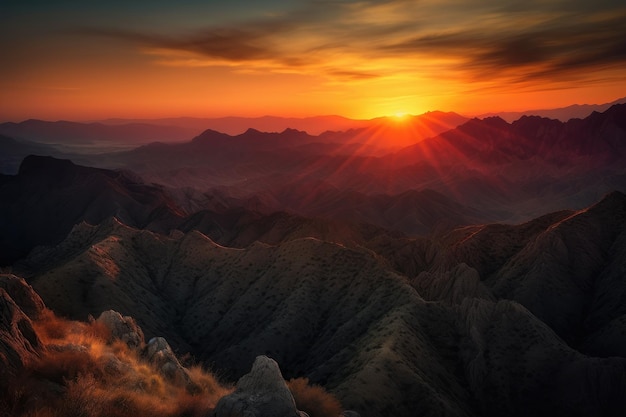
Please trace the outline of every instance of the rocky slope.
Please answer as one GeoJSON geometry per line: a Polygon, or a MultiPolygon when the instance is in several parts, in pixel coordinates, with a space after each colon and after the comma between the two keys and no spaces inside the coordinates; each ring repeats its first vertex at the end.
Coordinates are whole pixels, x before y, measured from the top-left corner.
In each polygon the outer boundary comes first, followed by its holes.
{"type": "Polygon", "coordinates": [[[270,245],[255,242],[240,249],[221,246],[197,231],[170,237],[131,228],[114,219],[99,226],[78,225],[60,246],[36,249],[13,269],[24,274],[47,303],[58,313],[80,319],[111,308],[136,318],[148,336],[165,335],[177,351],[189,351],[233,379],[246,373],[257,355],[269,355],[279,362],[286,378],[305,376],[332,391],[345,406],[366,416],[389,415],[509,416],[542,415],[619,415],[624,406],[626,352],[619,336],[624,333],[622,281],[626,195],[615,193],[584,211],[555,213],[518,226],[492,225],[461,228],[436,241],[386,237],[376,251],[357,242],[346,245],[309,238],[289,239],[270,245]],[[403,266],[402,255],[413,263],[403,266]]]}
{"type": "Polygon", "coordinates": [[[309,386],[306,380],[289,381],[289,387],[283,378],[276,362],[266,357],[257,357],[251,372],[240,379],[235,389],[220,384],[216,377],[197,366],[185,367],[163,337],[155,337],[146,342],[143,332],[134,319],[111,310],[104,311],[95,321],[91,316],[88,322],[72,321],[60,318],[47,309],[37,294],[24,280],[13,275],[1,274],[0,282],[0,414],[17,417],[45,416],[50,417],[84,416],[89,417],[117,417],[140,416],[173,417],[181,416],[196,417],[216,416],[246,417],[252,412],[259,417],[340,417],[341,407],[336,399],[319,387],[309,386]],[[309,412],[296,411],[296,404],[309,412]]]}
{"type": "MultiPolygon", "coordinates": [[[[32,320],[39,319],[44,310],[44,304],[40,298],[24,280],[12,275],[1,274],[0,279],[0,392],[7,392],[11,384],[27,365],[37,360],[44,347],[33,327],[32,320]]],[[[0,398],[0,411],[2,411],[2,405],[7,398],[0,398]]]]}

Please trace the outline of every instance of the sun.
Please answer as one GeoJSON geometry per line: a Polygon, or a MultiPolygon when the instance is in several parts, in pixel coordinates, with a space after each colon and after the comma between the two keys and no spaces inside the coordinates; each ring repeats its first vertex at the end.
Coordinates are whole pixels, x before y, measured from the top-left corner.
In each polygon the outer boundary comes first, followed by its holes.
{"type": "Polygon", "coordinates": [[[397,111],[391,115],[390,119],[397,123],[402,123],[406,122],[409,118],[410,114],[408,112],[402,111],[397,111]]]}

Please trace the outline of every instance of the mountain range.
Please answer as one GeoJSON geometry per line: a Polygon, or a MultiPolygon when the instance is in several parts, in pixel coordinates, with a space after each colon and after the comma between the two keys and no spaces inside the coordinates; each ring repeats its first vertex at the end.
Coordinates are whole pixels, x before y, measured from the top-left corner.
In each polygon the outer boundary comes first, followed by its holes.
{"type": "Polygon", "coordinates": [[[571,119],[577,118],[582,119],[587,117],[594,112],[604,112],[613,105],[626,103],[626,97],[608,103],[595,105],[585,104],[575,104],[560,108],[528,110],[517,112],[505,112],[487,113],[479,115],[478,118],[483,118],[497,116],[509,122],[512,122],[524,116],[537,116],[559,120],[563,122],[567,122],[571,119]]]}
{"type": "Polygon", "coordinates": [[[621,416],[626,406],[626,215],[626,104],[616,104],[602,112],[565,122],[529,115],[510,123],[498,117],[464,119],[442,112],[403,121],[379,120],[354,129],[313,133],[291,128],[268,133],[251,128],[233,135],[208,129],[189,140],[173,143],[156,142],[104,153],[61,149],[21,138],[0,137],[4,150],[0,183],[0,411],[12,415],[143,415],[238,416],[264,409],[282,416],[342,416],[621,416]],[[214,373],[191,366],[196,361],[214,373]]]}
{"type": "MultiPolygon", "coordinates": [[[[247,129],[269,132],[281,132],[287,130],[296,130],[305,131],[313,135],[319,135],[328,131],[344,131],[358,129],[377,130],[390,124],[395,118],[384,117],[367,120],[356,120],[335,116],[324,116],[305,118],[267,117],[257,118],[230,117],[224,118],[184,118],[127,120],[123,119],[112,119],[94,122],[46,121],[33,119],[20,122],[6,122],[0,124],[0,134],[17,139],[56,145],[80,153],[93,153],[95,149],[104,149],[117,146],[122,149],[153,142],[183,142],[209,129],[233,135],[244,133],[247,129]]],[[[402,123],[411,126],[411,137],[405,140],[418,140],[444,131],[457,126],[468,119],[455,113],[429,112],[421,115],[404,117],[402,123]]]]}
{"type": "Polygon", "coordinates": [[[246,199],[255,198],[274,210],[290,210],[303,215],[326,215],[329,210],[302,209],[303,195],[331,195],[334,189],[347,200],[346,207],[350,207],[351,193],[396,196],[411,191],[433,190],[456,204],[481,212],[483,221],[525,221],[549,211],[570,208],[583,208],[613,190],[624,190],[626,125],[626,104],[613,106],[603,113],[593,113],[589,117],[562,122],[538,117],[524,117],[511,124],[499,118],[472,119],[455,128],[406,146],[394,146],[394,137],[411,133],[411,125],[394,125],[387,129],[329,132],[316,136],[296,130],[286,130],[280,133],[265,133],[250,129],[236,137],[209,130],[188,142],[175,144],[149,144],[130,151],[104,155],[84,155],[76,160],[84,164],[106,168],[134,170],[145,180],[174,188],[191,187],[201,192],[219,193],[230,198],[246,199]]]}

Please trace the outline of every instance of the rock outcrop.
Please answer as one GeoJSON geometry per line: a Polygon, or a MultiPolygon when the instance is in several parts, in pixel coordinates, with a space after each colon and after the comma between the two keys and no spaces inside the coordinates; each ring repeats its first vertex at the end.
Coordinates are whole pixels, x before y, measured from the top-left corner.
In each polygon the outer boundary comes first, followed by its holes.
{"type": "Polygon", "coordinates": [[[159,337],[153,337],[147,344],[142,351],[142,355],[164,376],[170,380],[180,385],[184,385],[193,391],[193,384],[186,369],[181,365],[165,338],[159,337]]]}
{"type": "Polygon", "coordinates": [[[131,348],[137,348],[143,346],[145,342],[143,332],[132,317],[124,316],[117,312],[112,310],[108,310],[101,313],[97,320],[97,322],[104,324],[111,332],[112,338],[122,340],[131,348]]]}
{"type": "Polygon", "coordinates": [[[283,378],[277,362],[265,356],[258,356],[255,361],[250,372],[238,380],[235,392],[221,399],[218,403],[214,413],[214,417],[304,417],[308,414],[297,410],[294,399],[283,378]]]}
{"type": "Polygon", "coordinates": [[[0,288],[4,289],[10,295],[12,299],[22,312],[32,320],[39,319],[45,309],[45,305],[41,298],[25,280],[12,274],[0,274],[0,288]]]}
{"type": "Polygon", "coordinates": [[[5,289],[0,286],[0,392],[4,392],[11,380],[21,368],[30,361],[36,359],[43,347],[41,342],[36,333],[29,318],[20,308],[5,289]]]}

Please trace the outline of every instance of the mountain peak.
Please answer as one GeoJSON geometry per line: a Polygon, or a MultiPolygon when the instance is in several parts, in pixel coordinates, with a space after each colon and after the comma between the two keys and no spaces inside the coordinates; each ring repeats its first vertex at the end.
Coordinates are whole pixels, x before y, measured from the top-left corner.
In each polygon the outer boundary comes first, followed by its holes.
{"type": "Polygon", "coordinates": [[[208,141],[217,139],[221,139],[230,138],[231,136],[221,132],[215,130],[209,129],[208,129],[204,131],[199,135],[192,139],[191,143],[196,143],[208,141]]]}
{"type": "Polygon", "coordinates": [[[299,134],[306,133],[304,131],[292,128],[286,128],[280,133],[283,134],[299,134]]]}
{"type": "Polygon", "coordinates": [[[266,356],[257,356],[250,372],[242,377],[237,383],[235,392],[221,399],[218,403],[215,410],[215,416],[220,417],[246,415],[284,417],[294,417],[303,416],[296,408],[294,399],[282,376],[280,369],[276,361],[266,356]],[[241,414],[239,410],[247,410],[241,414]]]}
{"type": "Polygon", "coordinates": [[[18,173],[20,175],[35,175],[45,173],[52,173],[67,172],[77,168],[77,167],[72,161],[65,159],[59,159],[49,156],[28,155],[30,156],[25,157],[20,166],[18,173]]]}
{"type": "Polygon", "coordinates": [[[253,135],[262,134],[263,132],[254,128],[249,128],[241,135],[253,135]]]}
{"type": "Polygon", "coordinates": [[[487,117],[483,119],[482,120],[486,123],[493,126],[507,126],[510,124],[507,122],[502,118],[498,116],[490,116],[492,117],[487,117]]]}
{"type": "Polygon", "coordinates": [[[599,210],[603,212],[606,211],[614,214],[619,211],[626,212],[626,194],[619,191],[612,191],[604,196],[601,200],[592,206],[587,209],[590,210],[599,210]]]}

